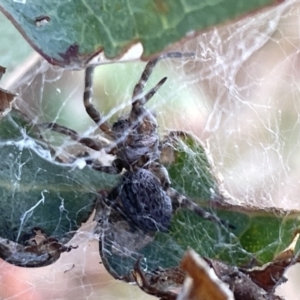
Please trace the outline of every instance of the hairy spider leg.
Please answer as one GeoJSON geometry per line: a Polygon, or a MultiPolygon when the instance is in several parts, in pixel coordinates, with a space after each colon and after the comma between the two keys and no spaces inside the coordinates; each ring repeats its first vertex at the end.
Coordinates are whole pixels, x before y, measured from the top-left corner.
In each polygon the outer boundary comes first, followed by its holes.
{"type": "MultiPolygon", "coordinates": [[[[93,75],[95,66],[89,66],[85,71],[85,85],[83,97],[83,101],[86,111],[91,118],[99,127],[102,131],[112,138],[115,137],[108,122],[103,122],[101,115],[92,103],[93,91],[93,75]]],[[[82,137],[74,130],[68,128],[64,126],[58,124],[54,122],[49,123],[45,123],[39,124],[39,126],[50,129],[53,131],[69,136],[73,140],[78,142],[85,146],[97,151],[100,151],[103,147],[108,146],[87,137],[82,137]]]]}
{"type": "Polygon", "coordinates": [[[148,100],[152,98],[161,86],[166,82],[167,78],[168,77],[165,77],[159,81],[156,85],[155,87],[154,87],[148,92],[140,98],[137,99],[132,102],[132,106],[135,107],[137,106],[146,104],[148,100]]]}
{"type": "Polygon", "coordinates": [[[100,113],[92,103],[93,91],[93,77],[95,66],[91,66],[86,69],[85,74],[85,87],[83,96],[83,100],[85,108],[87,113],[103,132],[112,138],[114,138],[114,134],[108,122],[103,121],[103,119],[100,113]]]}
{"type": "MultiPolygon", "coordinates": [[[[109,146],[107,144],[99,142],[87,137],[82,137],[75,131],[54,122],[41,124],[39,125],[48,128],[56,132],[67,135],[72,139],[94,150],[99,151],[104,148],[107,154],[114,154],[117,145],[127,139],[131,132],[137,124],[145,115],[140,110],[147,101],[152,98],[159,88],[163,85],[167,78],[166,77],[162,79],[149,91],[144,95],[142,95],[145,85],[158,61],[167,58],[172,58],[191,57],[195,55],[193,53],[169,52],[171,53],[166,53],[148,62],[139,80],[134,89],[133,94],[132,107],[129,119],[130,126],[123,132],[122,136],[116,139],[115,133],[109,123],[104,121],[100,113],[92,103],[93,91],[93,75],[95,66],[88,67],[85,72],[85,87],[83,97],[84,106],[88,114],[104,133],[105,133],[113,140],[109,146]]],[[[118,158],[113,162],[112,166],[103,166],[95,161],[91,160],[86,160],[87,164],[92,165],[92,168],[106,173],[117,174],[121,172],[124,166],[124,162],[121,162],[118,158]]],[[[168,179],[164,182],[168,183],[168,179]]]]}
{"type": "Polygon", "coordinates": [[[132,102],[132,108],[131,110],[129,119],[133,126],[134,127],[136,123],[137,122],[144,117],[144,114],[141,114],[141,112],[140,107],[144,105],[148,100],[152,98],[161,86],[166,82],[167,78],[168,77],[165,77],[159,81],[154,88],[153,88],[146,94],[141,98],[137,99],[132,102]]]}
{"type": "Polygon", "coordinates": [[[104,147],[106,146],[106,144],[99,142],[87,137],[81,137],[76,131],[64,126],[58,124],[54,122],[50,122],[52,123],[42,123],[38,125],[45,128],[48,128],[55,132],[69,136],[71,139],[80,143],[83,145],[88,147],[94,150],[99,151],[104,147]]]}
{"type": "Polygon", "coordinates": [[[202,218],[210,221],[219,225],[223,227],[227,227],[231,229],[235,229],[236,228],[227,222],[217,217],[217,216],[206,211],[198,205],[189,199],[178,192],[173,188],[169,188],[167,191],[168,196],[171,198],[172,202],[173,211],[175,211],[180,208],[183,209],[187,209],[193,212],[202,218]]]}
{"type": "Polygon", "coordinates": [[[130,122],[132,123],[143,117],[140,112],[139,108],[147,103],[148,100],[152,98],[159,89],[165,82],[168,79],[165,77],[158,82],[155,87],[153,87],[150,91],[143,95],[145,86],[155,67],[158,62],[163,59],[170,58],[175,58],[192,57],[196,55],[194,53],[168,52],[170,53],[165,53],[156,58],[151,60],[147,63],[141,76],[138,82],[135,86],[133,91],[132,100],[132,109],[130,115],[130,122]]]}
{"type": "MultiPolygon", "coordinates": [[[[86,111],[88,114],[104,133],[113,138],[115,137],[108,122],[104,122],[100,113],[92,103],[93,91],[93,79],[95,66],[91,66],[86,69],[85,74],[85,87],[83,96],[83,100],[86,111]]],[[[69,136],[73,140],[78,142],[96,151],[100,151],[105,145],[94,140],[90,138],[82,137],[74,130],[68,128],[64,126],[58,124],[54,122],[49,123],[43,123],[39,125],[43,127],[51,129],[53,131],[69,136]]],[[[148,79],[151,74],[153,69],[159,60],[170,57],[183,57],[184,55],[177,52],[172,53],[165,54],[154,60],[149,62],[146,66],[139,82],[135,87],[136,91],[138,84],[143,89],[148,79]]],[[[157,85],[148,92],[142,99],[138,99],[132,103],[133,107],[139,106],[139,104],[143,105],[151,98],[152,98],[157,91],[163,84],[167,79],[166,77],[159,81],[157,85]]],[[[120,173],[120,168],[118,165],[110,167],[104,167],[99,164],[97,164],[92,167],[99,171],[116,174],[120,173]]],[[[136,109],[132,109],[131,115],[135,115],[136,109]]],[[[132,121],[138,119],[133,116],[132,121]]],[[[115,147],[111,147],[110,152],[115,147]]],[[[128,137],[125,133],[124,138],[128,137]]]]}
{"type": "MultiPolygon", "coordinates": [[[[108,122],[104,122],[102,117],[100,113],[92,103],[93,91],[93,77],[95,66],[91,66],[85,69],[85,84],[83,96],[83,102],[87,113],[90,117],[99,127],[102,131],[112,138],[114,138],[114,135],[108,122]]],[[[53,122],[51,123],[44,123],[39,125],[51,129],[53,131],[67,135],[72,139],[79,142],[84,145],[92,149],[97,150],[101,150],[104,146],[89,138],[81,138],[77,132],[59,124],[53,122]]]]}
{"type": "Polygon", "coordinates": [[[117,158],[113,161],[111,166],[103,166],[101,163],[91,159],[86,159],[86,163],[92,167],[95,170],[106,173],[111,174],[119,174],[123,170],[124,164],[121,160],[117,158]]]}
{"type": "MultiPolygon", "coordinates": [[[[194,56],[194,53],[171,52],[163,54],[157,58],[150,61],[146,66],[141,76],[139,81],[136,85],[133,92],[133,106],[137,106],[145,104],[150,98],[152,98],[157,91],[163,84],[167,80],[164,78],[158,82],[158,84],[153,88],[145,95],[141,98],[135,100],[136,96],[141,96],[145,86],[155,66],[159,60],[167,58],[173,58],[190,57],[194,56]]],[[[83,98],[84,105],[88,114],[94,121],[98,125],[101,130],[114,139],[114,135],[108,122],[104,122],[99,111],[95,107],[92,103],[93,91],[93,75],[95,66],[91,66],[86,69],[85,74],[85,87],[84,91],[83,98]]],[[[50,129],[53,131],[69,136],[73,140],[78,142],[88,147],[97,151],[100,151],[103,147],[108,146],[94,140],[90,138],[82,137],[75,131],[64,126],[58,124],[54,122],[49,123],[45,123],[39,124],[39,126],[50,129]]],[[[109,154],[114,149],[115,145],[108,148],[109,154]]],[[[124,139],[127,138],[128,134],[124,133],[124,139]]],[[[101,168],[95,168],[100,171],[101,168]]],[[[133,119],[137,119],[133,117],[133,119]]]]}
{"type": "Polygon", "coordinates": [[[146,84],[149,78],[152,73],[154,68],[158,62],[159,61],[163,59],[170,58],[174,58],[191,57],[195,56],[195,53],[189,52],[184,53],[180,52],[168,52],[170,53],[165,53],[156,58],[149,61],[144,69],[144,70],[138,82],[135,86],[132,97],[134,103],[136,99],[140,97],[140,96],[143,92],[146,84]]]}

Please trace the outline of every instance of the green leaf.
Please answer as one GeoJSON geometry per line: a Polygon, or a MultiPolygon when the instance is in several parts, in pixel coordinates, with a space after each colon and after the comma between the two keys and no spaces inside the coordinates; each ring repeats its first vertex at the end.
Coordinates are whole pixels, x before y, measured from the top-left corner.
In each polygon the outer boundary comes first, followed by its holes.
{"type": "MultiPolygon", "coordinates": [[[[110,189],[115,183],[115,176],[109,175],[94,171],[87,167],[82,170],[50,161],[50,151],[41,143],[28,135],[26,131],[30,129],[30,125],[17,112],[12,112],[0,122],[0,137],[1,141],[0,148],[0,223],[0,237],[25,245],[32,233],[32,228],[41,228],[47,236],[55,238],[62,243],[68,242],[82,223],[86,222],[94,208],[94,202],[99,189],[110,189]]],[[[7,258],[4,253],[0,251],[0,256],[5,259],[7,258]]]]}
{"type": "MultiPolygon", "coordinates": [[[[220,198],[219,184],[213,172],[211,159],[209,156],[207,151],[200,141],[193,136],[181,133],[180,136],[174,134],[170,139],[169,144],[171,143],[174,150],[174,160],[168,167],[168,171],[172,181],[172,186],[178,191],[186,196],[196,199],[199,201],[209,201],[215,199],[215,200],[220,198]]],[[[164,149],[169,151],[172,149],[164,149]]],[[[170,157],[170,154],[165,153],[170,157]]]]}
{"type": "Polygon", "coordinates": [[[20,33],[6,17],[0,12],[0,34],[1,38],[0,57],[0,64],[6,68],[7,75],[6,73],[5,79],[9,78],[9,74],[23,62],[29,55],[33,53],[33,49],[21,35],[20,33]]]}
{"type": "Polygon", "coordinates": [[[114,58],[120,55],[133,44],[140,41],[144,49],[144,57],[147,57],[165,49],[169,45],[198,31],[214,26],[268,6],[279,3],[275,0],[255,0],[251,1],[237,0],[215,0],[199,1],[191,0],[182,2],[178,0],[113,0],[67,1],[55,0],[49,1],[43,0],[38,2],[33,0],[15,1],[0,0],[0,9],[6,14],[34,48],[51,63],[67,67],[83,67],[88,59],[103,50],[107,58],[114,58]]]}

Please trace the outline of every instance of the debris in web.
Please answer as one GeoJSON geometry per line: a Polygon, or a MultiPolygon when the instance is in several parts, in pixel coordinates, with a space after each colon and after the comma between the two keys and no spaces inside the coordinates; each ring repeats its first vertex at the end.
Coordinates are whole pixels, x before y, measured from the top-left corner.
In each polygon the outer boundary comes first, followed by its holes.
{"type": "MultiPolygon", "coordinates": [[[[13,93],[4,89],[0,88],[0,119],[9,113],[11,109],[12,103],[16,96],[17,95],[13,93]]],[[[2,77],[6,70],[4,67],[0,66],[0,81],[2,77]]]]}

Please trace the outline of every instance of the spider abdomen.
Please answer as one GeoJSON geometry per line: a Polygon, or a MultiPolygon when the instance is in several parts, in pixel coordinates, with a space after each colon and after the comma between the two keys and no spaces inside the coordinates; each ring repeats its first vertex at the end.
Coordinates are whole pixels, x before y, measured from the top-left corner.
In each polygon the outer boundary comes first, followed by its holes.
{"type": "Polygon", "coordinates": [[[172,205],[171,200],[162,188],[157,178],[148,170],[141,168],[134,172],[129,171],[124,174],[120,186],[120,191],[119,196],[122,203],[123,209],[124,212],[129,219],[143,231],[166,231],[169,227],[172,215],[172,205]]]}

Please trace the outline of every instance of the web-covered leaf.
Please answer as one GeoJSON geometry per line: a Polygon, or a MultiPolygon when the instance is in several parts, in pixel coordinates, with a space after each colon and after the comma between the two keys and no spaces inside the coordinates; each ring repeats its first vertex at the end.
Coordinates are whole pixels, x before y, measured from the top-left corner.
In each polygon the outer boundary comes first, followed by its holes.
{"type": "Polygon", "coordinates": [[[134,43],[140,41],[144,49],[144,58],[163,50],[171,44],[187,36],[192,35],[197,31],[231,20],[246,14],[277,3],[277,0],[258,0],[247,2],[242,0],[202,1],[196,1],[162,0],[158,1],[146,0],[141,1],[131,0],[58,1],[39,1],[29,0],[25,1],[0,1],[0,8],[14,23],[34,48],[51,63],[66,67],[82,67],[93,56],[103,50],[107,58],[114,58],[119,56],[134,43]]]}
{"type": "Polygon", "coordinates": [[[200,200],[204,202],[214,200],[221,199],[219,187],[220,183],[215,175],[211,157],[205,147],[200,140],[193,136],[181,133],[179,138],[177,133],[169,139],[168,143],[166,142],[163,152],[162,157],[167,156],[172,160],[169,163],[167,158],[166,162],[168,165],[168,172],[172,179],[172,186],[185,195],[200,200]]]}
{"type": "MultiPolygon", "coordinates": [[[[262,265],[269,262],[289,245],[299,226],[300,212],[258,208],[259,207],[236,206],[224,202],[225,198],[220,201],[222,195],[217,188],[217,183],[212,173],[208,171],[207,159],[205,155],[204,147],[191,137],[173,138],[175,153],[174,157],[178,157],[178,163],[174,162],[177,168],[170,172],[171,178],[175,180],[182,177],[191,184],[185,186],[185,193],[192,194],[188,187],[192,188],[201,184],[201,176],[199,182],[196,174],[206,174],[206,181],[211,183],[206,186],[207,190],[214,188],[215,192],[211,195],[219,194],[219,202],[210,197],[206,199],[193,197],[193,200],[208,212],[215,215],[224,221],[223,225],[202,218],[193,211],[182,208],[178,208],[173,216],[170,228],[167,233],[159,232],[153,235],[144,233],[137,228],[133,230],[124,220],[117,218],[116,212],[111,212],[107,216],[111,223],[104,223],[106,226],[100,239],[100,250],[103,262],[110,273],[117,278],[126,278],[126,280],[132,280],[130,275],[137,260],[141,257],[143,258],[141,266],[149,272],[159,269],[165,269],[177,267],[187,248],[193,248],[200,256],[220,260],[233,266],[262,265]],[[180,163],[182,156],[181,151],[188,148],[195,153],[194,157],[185,157],[187,163],[180,163]],[[191,167],[189,160],[205,162],[191,167]]],[[[101,212],[103,217],[108,212],[104,208],[101,212]]]]}
{"type": "Polygon", "coordinates": [[[42,266],[54,262],[43,258],[27,259],[25,253],[31,252],[31,240],[35,238],[37,229],[41,231],[45,237],[53,238],[62,244],[67,243],[76,232],[83,222],[87,221],[94,208],[94,201],[98,189],[111,187],[114,182],[113,176],[105,175],[87,168],[81,170],[77,168],[64,166],[49,160],[51,156],[49,150],[37,140],[27,135],[27,131],[35,132],[20,114],[13,111],[1,120],[0,133],[1,142],[0,149],[1,164],[0,168],[1,178],[0,190],[1,195],[0,208],[0,234],[1,240],[0,257],[14,264],[25,266],[42,266]],[[23,250],[15,254],[16,249],[10,245],[9,241],[20,244],[23,250]]]}

